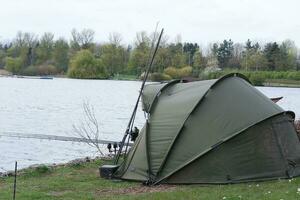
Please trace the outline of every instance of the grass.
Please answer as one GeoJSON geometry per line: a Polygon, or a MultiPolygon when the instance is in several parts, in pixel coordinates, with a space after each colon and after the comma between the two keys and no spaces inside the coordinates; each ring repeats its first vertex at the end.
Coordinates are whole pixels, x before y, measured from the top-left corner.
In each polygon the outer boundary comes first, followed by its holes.
{"type": "MultiPolygon", "coordinates": [[[[211,200],[220,199],[233,200],[246,199],[253,200],[262,199],[267,200],[282,199],[287,200],[296,199],[300,199],[300,193],[298,187],[300,191],[300,178],[288,180],[280,180],[264,182],[227,185],[191,185],[163,186],[147,187],[135,182],[106,180],[99,177],[98,168],[104,162],[100,161],[74,166],[60,167],[50,170],[44,168],[36,170],[27,170],[18,176],[17,185],[17,190],[16,199],[21,200],[35,200],[39,199],[46,200],[76,200],[81,199],[85,200],[100,199],[141,199],[145,200],[156,199],[196,199],[211,200]]],[[[0,200],[12,199],[13,176],[7,178],[0,178],[0,200]]]]}

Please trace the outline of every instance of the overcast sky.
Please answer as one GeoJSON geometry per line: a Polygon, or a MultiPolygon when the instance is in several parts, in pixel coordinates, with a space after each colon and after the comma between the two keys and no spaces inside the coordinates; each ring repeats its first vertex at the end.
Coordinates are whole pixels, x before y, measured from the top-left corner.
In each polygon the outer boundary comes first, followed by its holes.
{"type": "Polygon", "coordinates": [[[0,14],[0,40],[4,40],[13,38],[19,30],[28,32],[32,32],[40,35],[44,32],[53,32],[56,37],[62,36],[68,39],[70,38],[70,32],[73,27],[79,30],[86,28],[91,28],[96,32],[95,39],[98,41],[106,41],[110,32],[119,32],[123,37],[123,43],[131,43],[134,39],[136,32],[144,30],[150,33],[154,29],[157,21],[160,21],[160,27],[165,27],[165,33],[170,37],[170,41],[179,33],[182,37],[182,41],[190,41],[197,42],[204,45],[210,42],[220,41],[231,38],[234,42],[244,42],[249,38],[254,40],[263,41],[270,41],[272,40],[281,41],[288,38],[294,40],[299,47],[300,45],[300,0],[193,0],[153,0],[149,1],[135,0],[41,0],[0,0],[1,9],[0,14]]]}

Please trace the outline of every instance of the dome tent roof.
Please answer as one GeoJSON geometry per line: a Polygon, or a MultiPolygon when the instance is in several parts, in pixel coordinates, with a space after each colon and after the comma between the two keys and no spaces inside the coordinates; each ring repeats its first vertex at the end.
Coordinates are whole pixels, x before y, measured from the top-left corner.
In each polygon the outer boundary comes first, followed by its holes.
{"type": "MultiPolygon", "coordinates": [[[[229,181],[226,177],[231,176],[219,170],[220,175],[214,180],[204,180],[202,175],[191,182],[191,178],[172,179],[177,174],[195,164],[205,156],[209,157],[211,151],[223,145],[228,145],[226,142],[239,135],[246,132],[254,127],[263,127],[266,120],[271,124],[268,119],[278,116],[284,116],[286,123],[284,124],[289,124],[289,119],[292,119],[292,114],[287,113],[251,85],[247,78],[240,74],[230,74],[217,80],[213,80],[184,83],[177,81],[161,84],[151,84],[146,86],[143,92],[143,109],[149,116],[145,126],[142,130],[138,139],[116,174],[120,178],[154,182],[174,182],[187,183],[194,182],[199,183],[203,182],[207,183],[212,182],[233,182],[234,178],[229,181]]],[[[292,137],[296,136],[292,129],[289,128],[288,137],[292,137]]],[[[205,163],[203,163],[195,168],[205,167],[205,163]]],[[[217,170],[212,168],[210,172],[214,174],[217,170]]],[[[213,160],[215,156],[210,156],[209,160],[213,160]]],[[[254,141],[259,138],[249,137],[254,141]]],[[[245,150],[250,146],[244,145],[245,150]]],[[[278,155],[278,159],[284,159],[278,155]]],[[[258,172],[253,174],[256,177],[258,172]]],[[[300,151],[297,147],[295,151],[300,151]]],[[[284,174],[286,169],[282,169],[284,174]]],[[[240,159],[235,161],[239,163],[240,159]]],[[[245,155],[245,151],[241,151],[245,155]]],[[[253,133],[246,133],[253,135],[253,133]]],[[[187,171],[194,171],[190,169],[187,171]]]]}

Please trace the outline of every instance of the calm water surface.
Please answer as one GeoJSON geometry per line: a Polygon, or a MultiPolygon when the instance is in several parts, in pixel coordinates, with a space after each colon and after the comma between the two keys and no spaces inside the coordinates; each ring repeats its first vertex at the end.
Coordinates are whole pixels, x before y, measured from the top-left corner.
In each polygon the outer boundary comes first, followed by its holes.
{"type": "MultiPolygon", "coordinates": [[[[50,80],[32,79],[0,78],[0,133],[5,133],[10,132],[28,134],[43,134],[69,136],[74,136],[72,129],[72,124],[78,124],[82,118],[83,114],[82,105],[84,101],[89,101],[94,107],[97,118],[99,122],[103,139],[114,140],[120,140],[122,136],[135,103],[141,83],[137,81],[84,80],[80,80],[57,78],[50,80]]],[[[19,161],[20,167],[25,167],[32,164],[43,163],[61,163],[75,158],[95,155],[94,150],[85,144],[79,143],[53,141],[32,139],[10,138],[4,136],[0,138],[0,171],[10,170],[13,168],[15,160],[19,161]]],[[[291,110],[295,112],[297,117],[300,117],[300,89],[292,88],[277,88],[259,87],[257,88],[269,97],[285,96],[278,104],[287,110],[291,110]]],[[[138,126],[141,127],[144,121],[144,116],[140,108],[136,120],[138,126]]]]}

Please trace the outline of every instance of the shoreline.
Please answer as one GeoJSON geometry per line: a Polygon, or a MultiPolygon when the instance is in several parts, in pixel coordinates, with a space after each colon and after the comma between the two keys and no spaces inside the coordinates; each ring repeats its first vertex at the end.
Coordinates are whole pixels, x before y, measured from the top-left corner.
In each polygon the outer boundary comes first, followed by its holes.
{"type": "MultiPolygon", "coordinates": [[[[261,182],[251,182],[232,184],[205,184],[182,185],[161,184],[149,187],[144,185],[140,182],[121,180],[117,179],[113,180],[108,180],[100,177],[99,170],[99,166],[112,163],[104,160],[97,160],[88,162],[82,164],[57,167],[50,169],[43,167],[33,170],[27,170],[22,174],[18,174],[17,179],[17,191],[16,193],[17,199],[47,199],[51,200],[62,199],[71,199],[75,200],[90,199],[111,199],[129,200],[136,199],[142,199],[146,200],[159,199],[214,199],[247,199],[251,200],[264,199],[298,199],[300,194],[299,189],[300,178],[298,177],[287,179],[280,179],[261,182]]],[[[0,179],[0,199],[12,199],[14,181],[14,177],[5,177],[0,179]]]]}
{"type": "Polygon", "coordinates": [[[300,84],[290,84],[286,83],[272,82],[266,82],[265,84],[264,82],[262,87],[275,87],[290,88],[300,88],[300,84]]]}
{"type": "MultiPolygon", "coordinates": [[[[20,175],[25,173],[29,170],[38,170],[41,168],[46,168],[50,170],[52,170],[56,168],[62,167],[75,166],[84,164],[97,161],[99,160],[103,161],[107,161],[113,159],[110,157],[101,157],[97,156],[95,157],[91,157],[77,158],[66,162],[60,163],[46,163],[34,164],[17,170],[17,174],[20,175]]],[[[14,176],[15,173],[14,170],[7,170],[9,171],[1,172],[0,173],[0,178],[2,178],[14,176]]]]}
{"type": "MultiPolygon", "coordinates": [[[[66,76],[62,75],[54,76],[19,76],[19,77],[16,75],[0,75],[0,78],[11,78],[30,79],[46,79],[44,80],[51,79],[49,80],[56,78],[70,79],[79,80],[99,80],[122,81],[136,81],[140,82],[142,80],[137,79],[133,79],[127,78],[129,79],[123,78],[117,79],[113,78],[109,79],[82,79],[70,78],[66,76]]],[[[289,81],[284,81],[287,83],[284,83],[280,81],[269,82],[265,82],[261,85],[254,85],[252,86],[259,87],[273,87],[292,88],[300,88],[300,84],[295,84],[293,80],[292,79],[290,84],[289,81]]],[[[161,81],[146,81],[149,82],[155,82],[159,83],[161,81]]],[[[203,80],[197,80],[200,81],[205,81],[203,80]]],[[[210,79],[205,79],[208,80],[212,80],[210,79]]],[[[286,79],[281,79],[284,80],[286,79]]],[[[277,78],[276,80],[278,80],[277,78]]]]}

